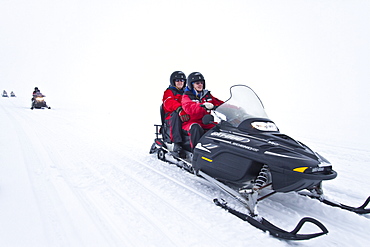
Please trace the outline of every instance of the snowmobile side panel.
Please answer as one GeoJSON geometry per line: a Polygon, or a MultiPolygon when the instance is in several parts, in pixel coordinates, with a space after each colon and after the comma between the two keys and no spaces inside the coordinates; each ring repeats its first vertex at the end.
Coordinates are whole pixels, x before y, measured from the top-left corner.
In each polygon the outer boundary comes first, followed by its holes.
{"type": "Polygon", "coordinates": [[[277,144],[276,137],[273,142],[269,137],[259,135],[262,138],[254,138],[249,134],[240,133],[235,131],[224,132],[216,127],[207,132],[200,140],[194,151],[193,165],[196,170],[202,170],[211,176],[228,183],[239,184],[241,188],[245,183],[250,181],[256,177],[264,164],[270,168],[272,175],[272,187],[278,192],[282,192],[297,191],[311,187],[319,183],[323,180],[328,180],[336,177],[336,172],[332,171],[331,166],[327,164],[325,168],[318,168],[320,162],[318,156],[297,142],[292,146],[288,146],[287,142],[293,142],[289,138],[283,137],[289,141],[284,141],[284,145],[277,144]],[[323,170],[326,172],[306,173],[298,172],[293,170],[300,167],[310,168],[315,168],[319,171],[323,170]]]}
{"type": "Polygon", "coordinates": [[[221,180],[228,181],[234,183],[242,183],[246,181],[250,181],[257,176],[263,164],[249,159],[241,154],[239,151],[239,153],[228,150],[229,151],[222,151],[226,149],[221,148],[219,152],[214,152],[211,154],[203,152],[196,152],[193,159],[193,165],[194,163],[197,170],[202,170],[211,176],[221,180]]]}

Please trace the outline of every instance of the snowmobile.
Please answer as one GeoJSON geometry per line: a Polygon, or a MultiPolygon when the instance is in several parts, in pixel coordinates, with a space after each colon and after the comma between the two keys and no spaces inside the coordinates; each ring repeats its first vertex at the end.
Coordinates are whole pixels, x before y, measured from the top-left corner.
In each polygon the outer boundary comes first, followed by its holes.
{"type": "Polygon", "coordinates": [[[2,97],[8,97],[8,95],[6,91],[4,90],[2,94],[2,97]]]}
{"type": "Polygon", "coordinates": [[[170,155],[173,147],[169,137],[168,128],[163,120],[163,112],[161,107],[162,125],[156,125],[156,137],[149,153],[156,153],[159,159],[173,163],[207,180],[215,185],[235,199],[247,209],[247,213],[236,210],[228,205],[227,201],[217,198],[213,200],[215,204],[225,209],[232,214],[248,222],[254,226],[279,238],[293,240],[302,240],[314,238],[329,233],[324,225],[315,219],[306,217],[299,222],[293,231],[288,232],[272,224],[257,213],[257,204],[262,200],[276,193],[297,192],[317,199],[329,205],[338,207],[361,214],[369,213],[370,209],[365,209],[370,200],[370,196],[362,206],[357,208],[330,201],[325,198],[321,185],[322,181],[334,179],[337,175],[329,161],[301,142],[281,133],[273,121],[269,119],[259,98],[250,87],[243,85],[235,85],[230,88],[231,97],[223,104],[213,111],[212,115],[207,115],[202,119],[205,124],[214,123],[214,127],[203,135],[193,150],[191,150],[188,137],[184,135],[183,152],[181,158],[170,155]],[[319,227],[322,232],[307,234],[299,234],[298,232],[307,221],[319,227]]]}
{"type": "Polygon", "coordinates": [[[14,92],[12,91],[11,90],[10,96],[12,97],[16,97],[14,92]]]}
{"type": "Polygon", "coordinates": [[[44,99],[45,95],[44,95],[39,92],[38,92],[32,100],[32,104],[31,109],[32,111],[35,107],[37,109],[41,109],[46,108],[51,109],[51,107],[47,106],[46,101],[44,99]]]}

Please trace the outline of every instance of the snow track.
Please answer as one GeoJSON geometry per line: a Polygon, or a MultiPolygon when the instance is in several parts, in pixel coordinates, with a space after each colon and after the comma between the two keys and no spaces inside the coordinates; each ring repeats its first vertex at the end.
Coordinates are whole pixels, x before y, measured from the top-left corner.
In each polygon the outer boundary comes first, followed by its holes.
{"type": "MultiPolygon", "coordinates": [[[[121,125],[127,122],[104,112],[81,111],[71,108],[36,110],[31,111],[27,106],[28,100],[17,99],[0,99],[0,110],[1,145],[0,154],[0,246],[20,247],[27,246],[133,246],[238,246],[255,245],[292,246],[291,242],[278,240],[240,220],[213,204],[213,198],[220,197],[228,199],[227,195],[208,182],[173,165],[163,162],[148,154],[153,137],[142,133],[128,133],[121,130],[133,127],[121,125]]],[[[303,216],[313,217],[324,223],[330,232],[327,236],[302,242],[294,242],[294,246],[368,246],[369,217],[326,206],[315,200],[292,193],[275,195],[259,203],[259,213],[273,223],[290,231],[303,216]]],[[[356,205],[366,198],[369,188],[355,164],[363,166],[368,162],[369,152],[353,149],[352,156],[332,161],[331,156],[340,157],[344,149],[319,145],[321,150],[330,150],[329,157],[335,167],[338,161],[339,174],[344,173],[342,182],[339,178],[328,184],[326,192],[338,201],[342,197],[356,205]],[[341,163],[356,160],[350,165],[352,174],[341,163]],[[360,178],[355,184],[351,179],[352,175],[360,178]],[[350,190],[345,189],[351,184],[350,190]]],[[[362,171],[370,173],[368,166],[362,171]]]]}

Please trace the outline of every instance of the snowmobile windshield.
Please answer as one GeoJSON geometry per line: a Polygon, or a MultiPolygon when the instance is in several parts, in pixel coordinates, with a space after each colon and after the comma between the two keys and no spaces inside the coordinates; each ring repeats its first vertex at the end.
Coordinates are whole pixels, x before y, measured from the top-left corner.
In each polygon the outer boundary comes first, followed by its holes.
{"type": "Polygon", "coordinates": [[[34,95],[36,95],[36,97],[45,97],[42,93],[38,92],[34,95]]]}
{"type": "Polygon", "coordinates": [[[216,114],[220,119],[229,123],[234,127],[238,127],[240,123],[247,119],[254,118],[268,118],[261,101],[255,93],[250,87],[243,85],[235,85],[230,88],[230,98],[223,104],[216,109],[216,114]]]}

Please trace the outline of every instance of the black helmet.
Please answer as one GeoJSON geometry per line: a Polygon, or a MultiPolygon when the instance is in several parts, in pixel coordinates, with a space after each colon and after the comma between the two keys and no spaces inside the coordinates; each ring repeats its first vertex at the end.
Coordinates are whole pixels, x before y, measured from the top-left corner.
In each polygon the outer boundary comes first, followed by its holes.
{"type": "MultiPolygon", "coordinates": [[[[184,79],[186,84],[186,75],[181,71],[175,71],[171,74],[170,79],[170,85],[175,86],[175,80],[178,79],[184,79]]],[[[186,85],[185,83],[184,85],[186,85]]]]}
{"type": "Polygon", "coordinates": [[[35,87],[34,90],[37,91],[38,89],[38,87],[35,87]]]}
{"type": "Polygon", "coordinates": [[[187,81],[187,84],[188,88],[192,90],[193,88],[193,82],[199,81],[203,81],[204,83],[203,88],[205,88],[205,80],[203,75],[199,72],[191,72],[193,73],[189,74],[187,81]]]}

